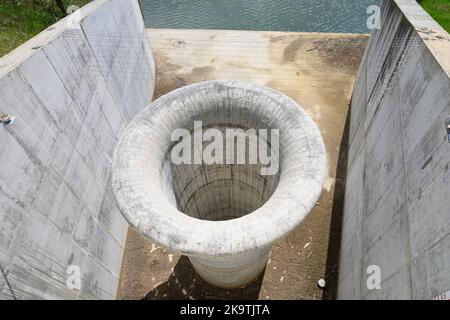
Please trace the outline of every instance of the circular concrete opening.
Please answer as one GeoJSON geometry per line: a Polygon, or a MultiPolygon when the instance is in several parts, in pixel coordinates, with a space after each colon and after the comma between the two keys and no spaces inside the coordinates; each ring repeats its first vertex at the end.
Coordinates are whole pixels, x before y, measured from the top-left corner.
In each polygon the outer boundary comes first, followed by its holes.
{"type": "MultiPolygon", "coordinates": [[[[218,164],[174,164],[170,159],[173,148],[168,149],[166,164],[170,169],[170,179],[166,179],[161,182],[168,185],[167,189],[172,188],[178,210],[192,217],[203,220],[218,221],[230,220],[244,216],[258,209],[268,200],[275,190],[279,180],[279,170],[273,175],[261,175],[261,168],[265,167],[258,157],[253,165],[250,160],[252,152],[257,154],[257,150],[253,149],[249,134],[245,135],[250,128],[244,128],[238,124],[233,126],[233,117],[223,119],[224,123],[207,123],[207,118],[203,119],[202,115],[198,115],[196,119],[202,122],[202,131],[217,130],[221,133],[221,143],[226,149],[226,142],[227,132],[243,132],[245,138],[240,140],[237,136],[234,140],[233,151],[234,159],[227,164],[227,155],[224,151],[218,164]],[[238,150],[244,150],[243,164],[238,164],[238,150]]],[[[270,136],[269,142],[255,131],[256,135],[254,136],[259,143],[263,143],[268,155],[271,154],[270,136]]],[[[210,142],[202,142],[202,150],[206,150],[210,142]]],[[[191,141],[191,149],[194,150],[194,142],[191,141]]],[[[192,137],[193,132],[189,130],[192,137]]],[[[189,127],[189,123],[184,126],[189,127]]]]}
{"type": "Polygon", "coordinates": [[[131,122],[118,144],[113,163],[113,191],[121,211],[129,223],[150,239],[159,244],[188,256],[195,269],[203,279],[219,287],[238,287],[254,279],[264,270],[273,242],[284,236],[301,223],[313,207],[320,195],[326,174],[326,153],[321,135],[314,123],[299,105],[283,94],[271,89],[240,81],[208,81],[180,88],[154,101],[131,122]],[[213,150],[223,150],[219,157],[211,149],[211,143],[222,140],[213,150]],[[237,135],[235,140],[227,135],[228,128],[237,135]]]}

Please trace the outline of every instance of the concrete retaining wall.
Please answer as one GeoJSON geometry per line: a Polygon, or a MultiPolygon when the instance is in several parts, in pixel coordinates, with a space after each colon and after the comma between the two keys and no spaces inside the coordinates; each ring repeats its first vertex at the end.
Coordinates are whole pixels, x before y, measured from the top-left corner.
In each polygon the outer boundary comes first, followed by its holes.
{"type": "Polygon", "coordinates": [[[450,114],[450,36],[413,0],[385,0],[381,9],[381,28],[372,34],[355,83],[351,106],[347,182],[340,264],[338,297],[342,299],[374,299],[378,298],[397,299],[403,298],[430,299],[450,289],[450,146],[444,125],[450,114]],[[381,271],[381,289],[369,290],[366,282],[371,273],[366,273],[369,265],[378,265],[381,271]]]}
{"type": "Polygon", "coordinates": [[[65,299],[115,298],[127,230],[127,224],[118,210],[111,192],[110,167],[112,150],[128,122],[152,99],[154,83],[154,63],[137,0],[108,0],[93,2],[49,28],[0,60],[0,112],[15,116],[16,122],[9,126],[0,125],[0,264],[3,272],[0,276],[0,299],[65,299]],[[72,265],[81,269],[81,290],[71,290],[65,285],[68,279],[67,268],[72,265]]]}

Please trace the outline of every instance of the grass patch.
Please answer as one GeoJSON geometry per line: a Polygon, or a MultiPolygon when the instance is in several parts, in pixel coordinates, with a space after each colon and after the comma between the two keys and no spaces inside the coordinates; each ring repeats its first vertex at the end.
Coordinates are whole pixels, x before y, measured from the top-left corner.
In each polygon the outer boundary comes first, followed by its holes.
{"type": "MultiPolygon", "coordinates": [[[[0,5],[0,58],[24,42],[56,22],[64,16],[54,0],[1,0],[0,5]]],[[[76,5],[81,6],[91,1],[89,0],[64,0],[66,8],[70,5],[76,5]]]]}
{"type": "Polygon", "coordinates": [[[450,0],[421,0],[420,4],[433,18],[435,20],[450,34],[450,0]]]}

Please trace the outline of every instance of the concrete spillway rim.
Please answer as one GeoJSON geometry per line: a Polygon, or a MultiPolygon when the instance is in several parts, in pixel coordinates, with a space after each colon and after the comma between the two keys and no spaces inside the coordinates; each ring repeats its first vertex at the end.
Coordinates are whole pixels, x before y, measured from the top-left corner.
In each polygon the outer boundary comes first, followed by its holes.
{"type": "Polygon", "coordinates": [[[187,255],[232,255],[266,247],[292,230],[304,219],[314,206],[321,193],[323,184],[327,174],[327,164],[325,147],[319,130],[307,113],[295,102],[284,94],[269,88],[242,81],[225,81],[217,80],[192,84],[175,90],[157,99],[151,103],[135,117],[122,136],[115,151],[112,169],[114,194],[119,207],[126,220],[143,234],[159,244],[187,255]],[[179,99],[193,98],[199,94],[213,94],[221,98],[220,93],[234,88],[255,95],[263,95],[271,104],[270,108],[277,104],[277,114],[284,113],[283,121],[288,123],[280,123],[280,146],[289,145],[289,155],[280,160],[281,171],[278,186],[268,201],[258,209],[242,217],[224,221],[210,221],[197,219],[180,212],[169,200],[161,185],[161,166],[167,150],[162,150],[170,140],[171,131],[176,128],[183,127],[184,118],[189,110],[185,110],[187,104],[180,103],[179,99]],[[293,126],[300,130],[288,129],[293,126]]]}

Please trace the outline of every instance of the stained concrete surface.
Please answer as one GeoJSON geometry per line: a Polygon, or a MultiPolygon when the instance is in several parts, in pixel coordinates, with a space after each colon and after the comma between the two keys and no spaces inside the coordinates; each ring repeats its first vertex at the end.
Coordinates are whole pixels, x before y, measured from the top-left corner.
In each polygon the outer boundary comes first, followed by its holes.
{"type": "Polygon", "coordinates": [[[247,31],[147,29],[155,58],[157,80],[154,98],[187,84],[214,79],[236,79],[250,81],[277,89],[289,96],[302,106],[317,124],[325,141],[328,159],[329,171],[323,192],[315,208],[297,229],[273,246],[270,258],[263,275],[245,288],[230,290],[219,289],[209,285],[199,278],[186,258],[159,246],[146,239],[134,230],[129,228],[118,293],[118,299],[196,299],[207,298],[226,299],[230,298],[255,299],[318,299],[335,297],[341,222],[345,181],[345,139],[342,141],[354,79],[368,39],[367,35],[312,33],[259,32],[247,31]],[[327,286],[324,291],[317,287],[317,281],[321,278],[327,279],[327,286]]]}

